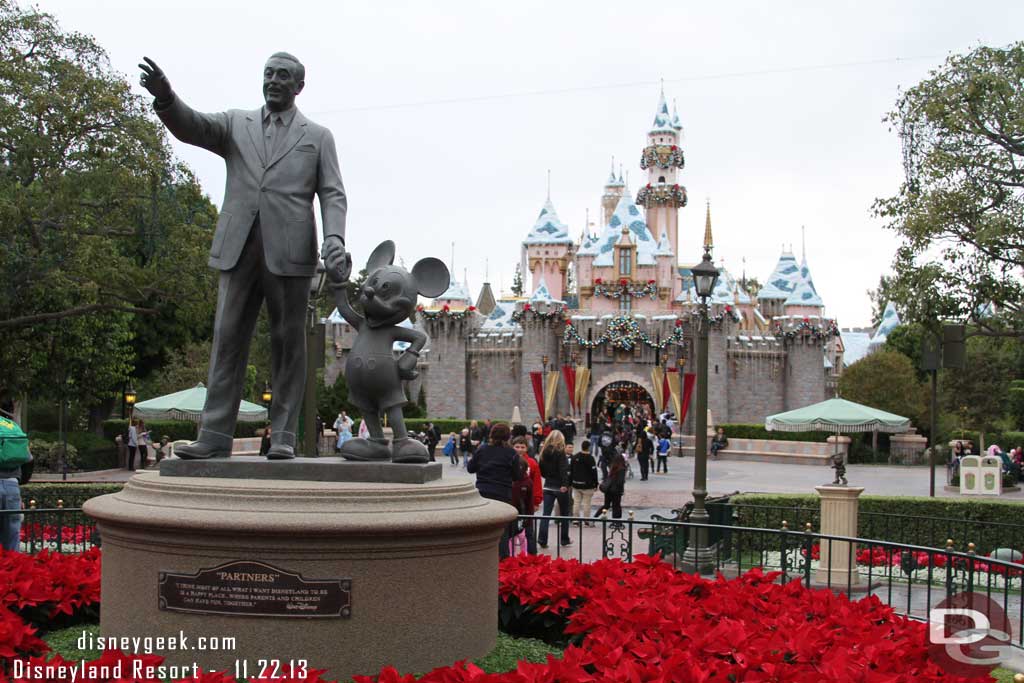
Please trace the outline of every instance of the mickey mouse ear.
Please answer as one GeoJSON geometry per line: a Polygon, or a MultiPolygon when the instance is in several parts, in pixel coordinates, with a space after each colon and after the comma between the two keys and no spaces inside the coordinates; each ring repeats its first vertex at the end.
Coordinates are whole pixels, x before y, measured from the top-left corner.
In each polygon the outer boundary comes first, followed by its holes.
{"type": "Polygon", "coordinates": [[[369,258],[367,264],[367,272],[371,272],[380,267],[393,264],[395,253],[395,245],[393,241],[389,240],[385,240],[374,249],[369,258]]]}
{"type": "Polygon", "coordinates": [[[433,298],[441,295],[446,291],[450,283],[450,275],[447,267],[440,259],[429,257],[420,260],[412,267],[412,274],[419,292],[422,296],[433,298]]]}

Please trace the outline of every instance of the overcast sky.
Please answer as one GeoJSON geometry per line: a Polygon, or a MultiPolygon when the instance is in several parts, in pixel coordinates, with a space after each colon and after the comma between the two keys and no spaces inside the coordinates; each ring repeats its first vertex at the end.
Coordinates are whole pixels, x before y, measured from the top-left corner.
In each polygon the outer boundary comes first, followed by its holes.
{"type": "MultiPolygon", "coordinates": [[[[817,289],[841,326],[867,325],[871,313],[867,292],[887,270],[897,241],[870,213],[874,198],[895,194],[902,178],[899,141],[882,120],[901,90],[924,78],[949,55],[981,44],[1002,46],[1021,36],[1024,2],[759,2],[713,3],[539,2],[289,2],[97,0],[39,0],[39,7],[58,16],[64,28],[93,34],[141,94],[135,65],[145,53],[159,63],[184,101],[202,111],[259,107],[262,65],[272,51],[289,50],[307,65],[307,84],[297,103],[306,115],[334,131],[349,201],[347,240],[358,268],[381,238],[394,238],[407,265],[428,254],[449,260],[453,240],[458,277],[466,270],[475,296],[488,269],[492,286],[509,288],[520,245],[545,200],[548,168],[553,203],[574,237],[580,234],[588,207],[594,221],[612,155],[624,163],[634,193],[643,175],[638,162],[664,78],[666,97],[678,101],[687,164],[681,176],[691,201],[680,213],[680,264],[699,261],[706,198],[710,198],[717,257],[734,273],[768,277],[785,242],[800,252],[801,226],[806,226],[807,257],[817,289]]],[[[195,170],[205,190],[219,206],[223,196],[224,168],[218,156],[173,141],[176,153],[195,170]]]]}

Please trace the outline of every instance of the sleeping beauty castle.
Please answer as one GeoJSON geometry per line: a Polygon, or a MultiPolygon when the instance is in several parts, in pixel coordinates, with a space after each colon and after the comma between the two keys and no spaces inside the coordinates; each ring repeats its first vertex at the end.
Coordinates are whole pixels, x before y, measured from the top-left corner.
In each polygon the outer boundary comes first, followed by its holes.
{"type": "MultiPolygon", "coordinates": [[[[572,237],[549,196],[522,242],[520,269],[526,286],[520,298],[496,297],[487,282],[474,299],[466,284],[454,281],[442,296],[418,308],[415,324],[430,335],[429,347],[421,353],[417,378],[409,389],[410,398],[425,397],[428,415],[434,417],[510,419],[517,408],[524,422],[559,413],[585,418],[609,403],[642,403],[684,414],[683,430],[692,434],[693,411],[688,409],[694,378],[696,325],[700,310],[688,264],[699,263],[703,248],[714,249],[710,204],[705,207],[703,234],[681,234],[679,216],[689,203],[682,176],[686,164],[678,113],[670,111],[662,93],[638,161],[645,179],[635,195],[613,167],[600,193],[602,229],[572,237]]],[[[755,291],[723,267],[710,301],[709,408],[716,423],[760,423],[770,414],[807,405],[830,396],[843,363],[843,346],[835,321],[824,316],[824,303],[815,288],[807,259],[784,249],[773,272],[755,291]]],[[[336,314],[328,319],[328,344],[333,343],[336,359],[326,370],[330,382],[342,367],[354,333],[336,314]]]]}

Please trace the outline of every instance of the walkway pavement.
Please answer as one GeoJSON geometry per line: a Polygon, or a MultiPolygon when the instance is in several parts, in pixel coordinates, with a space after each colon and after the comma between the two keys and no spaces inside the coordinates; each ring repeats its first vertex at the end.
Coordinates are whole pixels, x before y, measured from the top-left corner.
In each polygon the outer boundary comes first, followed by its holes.
{"type": "MultiPolygon", "coordinates": [[[[714,496],[735,492],[790,493],[813,494],[815,486],[831,482],[835,472],[831,468],[822,466],[709,460],[707,474],[709,495],[714,496]]],[[[666,510],[681,506],[692,498],[694,458],[672,457],[667,474],[651,474],[648,481],[640,481],[638,469],[634,462],[635,478],[627,480],[624,499],[624,509],[642,510],[653,508],[666,510]]],[[[924,466],[848,465],[847,477],[851,486],[865,487],[865,495],[929,496],[929,468],[924,466]]],[[[122,469],[70,475],[68,481],[124,482],[132,473],[122,469]]],[[[959,493],[945,490],[945,467],[936,469],[936,495],[942,497],[960,497],[959,493]]],[[[39,474],[33,476],[33,481],[61,481],[61,475],[39,474]]],[[[1004,500],[1024,501],[1024,490],[1005,494],[1000,498],[1004,500]]],[[[455,470],[448,463],[444,463],[445,471],[455,470]]],[[[595,505],[601,500],[601,494],[596,494],[595,505]]]]}

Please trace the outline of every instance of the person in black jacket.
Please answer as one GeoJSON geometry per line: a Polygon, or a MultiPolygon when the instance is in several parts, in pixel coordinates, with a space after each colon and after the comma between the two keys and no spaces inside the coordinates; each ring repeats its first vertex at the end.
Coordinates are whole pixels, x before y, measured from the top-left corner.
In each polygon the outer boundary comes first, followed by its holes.
{"type": "Polygon", "coordinates": [[[622,516],[621,502],[624,492],[626,473],[626,464],[621,452],[614,451],[611,456],[608,476],[601,485],[605,496],[604,503],[594,516],[599,517],[610,509],[614,518],[619,520],[622,516]]]}
{"type": "Polygon", "coordinates": [[[648,480],[650,464],[651,458],[654,452],[654,446],[645,428],[642,427],[637,430],[633,448],[638,460],[641,474],[641,481],[648,480]]]}
{"type": "MultiPolygon", "coordinates": [[[[545,517],[551,516],[556,500],[558,504],[558,515],[565,517],[571,516],[571,500],[570,496],[571,476],[569,462],[566,456],[564,435],[558,430],[552,430],[542,445],[539,464],[543,482],[543,504],[542,513],[545,518],[541,519],[538,540],[540,547],[546,548],[548,541],[548,529],[550,520],[545,517]]],[[[559,521],[561,545],[571,545],[568,521],[559,521]]]]}
{"type": "MultiPolygon", "coordinates": [[[[526,469],[520,458],[508,444],[510,429],[506,423],[497,423],[492,427],[489,442],[476,450],[468,461],[467,472],[476,474],[476,486],[482,497],[512,505],[512,483],[523,478],[526,469]]],[[[499,558],[503,559],[509,556],[509,541],[517,523],[513,521],[503,532],[499,547],[499,558]]]]}
{"type": "MultiPolygon", "coordinates": [[[[598,487],[598,475],[596,462],[590,451],[590,443],[587,439],[581,443],[581,452],[573,454],[570,464],[573,500],[574,516],[579,517],[589,517],[593,496],[598,487]]],[[[594,526],[589,521],[586,526],[594,526]]]]}

